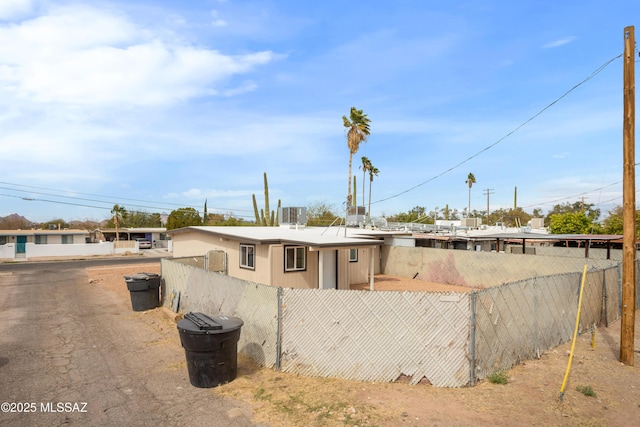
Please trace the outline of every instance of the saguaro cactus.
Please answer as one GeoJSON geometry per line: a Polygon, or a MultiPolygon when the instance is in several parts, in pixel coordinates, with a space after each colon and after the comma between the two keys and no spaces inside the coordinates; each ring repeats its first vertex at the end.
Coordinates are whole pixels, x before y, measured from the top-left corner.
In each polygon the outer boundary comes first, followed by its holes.
{"type": "MultiPolygon", "coordinates": [[[[265,208],[258,210],[255,194],[252,194],[252,198],[254,209],[254,214],[256,218],[256,224],[264,226],[278,226],[278,217],[275,211],[269,211],[269,199],[268,184],[267,175],[264,171],[264,186],[265,208]]],[[[278,199],[278,211],[281,205],[281,201],[278,199]]]]}
{"type": "Polygon", "coordinates": [[[273,225],[270,213],[269,204],[269,199],[268,186],[267,175],[265,171],[264,174],[264,190],[265,208],[263,218],[264,225],[271,226],[273,225]]]}

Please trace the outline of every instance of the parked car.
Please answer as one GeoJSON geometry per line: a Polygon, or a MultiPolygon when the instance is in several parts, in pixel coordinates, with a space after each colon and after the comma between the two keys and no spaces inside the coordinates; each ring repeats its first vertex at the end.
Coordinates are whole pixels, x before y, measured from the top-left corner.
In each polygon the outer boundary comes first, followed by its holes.
{"type": "Polygon", "coordinates": [[[149,240],[138,238],[140,239],[135,239],[137,240],[139,245],[139,249],[151,249],[152,247],[151,242],[147,241],[149,240]]]}

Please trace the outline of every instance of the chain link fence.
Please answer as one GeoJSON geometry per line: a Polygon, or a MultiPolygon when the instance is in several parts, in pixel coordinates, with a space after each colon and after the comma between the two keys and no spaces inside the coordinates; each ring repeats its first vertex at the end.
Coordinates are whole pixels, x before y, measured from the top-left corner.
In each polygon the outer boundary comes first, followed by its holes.
{"type": "MultiPolygon", "coordinates": [[[[575,326],[582,273],[574,272],[526,279],[469,293],[386,291],[377,292],[321,289],[293,289],[256,284],[205,270],[191,257],[177,260],[162,259],[163,295],[179,295],[179,312],[197,311],[241,317],[244,322],[238,348],[263,366],[302,375],[345,378],[354,380],[386,382],[404,379],[412,384],[429,383],[441,387],[456,387],[472,385],[496,371],[509,369],[524,360],[538,358],[546,351],[570,340],[575,326]]],[[[595,326],[606,326],[620,317],[621,296],[621,267],[615,265],[604,268],[591,267],[586,276],[581,311],[580,334],[595,326]]],[[[172,302],[167,296],[163,304],[170,307],[172,302]]]]}
{"type": "MultiPolygon", "coordinates": [[[[244,281],[215,272],[210,272],[184,262],[162,259],[162,273],[165,290],[164,295],[177,295],[179,302],[176,308],[178,312],[201,312],[212,315],[224,315],[238,317],[244,321],[238,346],[239,350],[263,366],[272,368],[277,366],[279,354],[277,350],[279,331],[278,313],[279,309],[279,288],[244,281]]],[[[169,307],[171,303],[170,297],[163,300],[163,306],[169,307]]]]}
{"type": "Polygon", "coordinates": [[[283,289],[283,305],[282,370],[310,376],[337,377],[357,380],[390,382],[405,376],[411,384],[426,382],[443,387],[457,387],[469,383],[469,293],[379,292],[296,289],[283,289]]]}
{"type": "MultiPolygon", "coordinates": [[[[545,351],[572,339],[577,314],[582,277],[582,273],[569,273],[557,275],[532,278],[472,293],[474,350],[472,359],[475,363],[473,381],[484,378],[496,371],[509,369],[524,360],[538,358],[545,351]]],[[[578,334],[583,333],[595,327],[606,326],[620,317],[619,299],[620,291],[620,267],[613,267],[588,271],[585,278],[578,334]]]]}
{"type": "Polygon", "coordinates": [[[206,265],[206,256],[191,256],[189,257],[185,257],[171,258],[172,261],[178,263],[186,265],[190,265],[202,269],[204,269],[206,265]]]}

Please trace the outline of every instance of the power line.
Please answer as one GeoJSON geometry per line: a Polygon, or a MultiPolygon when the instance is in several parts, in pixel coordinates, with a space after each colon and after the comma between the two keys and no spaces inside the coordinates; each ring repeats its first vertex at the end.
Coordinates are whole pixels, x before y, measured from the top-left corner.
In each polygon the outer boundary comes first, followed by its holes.
{"type": "Polygon", "coordinates": [[[11,197],[17,198],[20,199],[27,201],[33,201],[48,202],[75,206],[95,208],[102,209],[106,209],[110,210],[111,208],[108,207],[96,206],[67,202],[42,199],[32,198],[28,197],[24,197],[13,195],[4,194],[0,194],[0,196],[11,197]]]}
{"type": "MultiPolygon", "coordinates": [[[[78,203],[66,202],[58,200],[53,200],[20,196],[5,194],[0,193],[0,196],[18,198],[27,201],[42,202],[84,207],[100,209],[108,210],[110,211],[113,207],[98,206],[78,203]]],[[[234,217],[252,218],[250,215],[238,215],[234,214],[234,217]]],[[[189,206],[179,205],[185,208],[191,208],[197,211],[197,209],[189,206]]],[[[152,209],[161,210],[165,208],[147,207],[152,209]]],[[[174,209],[171,211],[184,211],[184,209],[174,209]]],[[[128,205],[131,206],[136,206],[141,207],[138,205],[128,205]]],[[[53,195],[56,197],[62,197],[64,196],[59,196],[53,195]]]]}
{"type": "MultiPolygon", "coordinates": [[[[584,196],[588,194],[602,190],[622,183],[622,181],[619,181],[609,184],[587,191],[574,195],[561,198],[546,202],[528,205],[522,207],[523,209],[528,208],[542,206],[551,204],[566,200],[584,196]]],[[[618,196],[614,198],[606,201],[600,202],[598,204],[605,204],[613,201],[622,198],[622,196],[618,196]]],[[[640,162],[634,164],[634,166],[640,165],[640,162]]],[[[637,191],[640,192],[640,190],[637,191]]]]}
{"type": "MultiPolygon", "coordinates": [[[[95,194],[72,191],[73,193],[82,195],[91,196],[114,199],[117,200],[122,200],[143,202],[147,202],[147,200],[136,199],[128,198],[117,196],[112,196],[95,194]]],[[[33,188],[41,190],[46,190],[50,191],[61,192],[60,190],[56,189],[19,184],[4,182],[0,182],[0,184],[11,185],[16,187],[33,188]]],[[[164,202],[160,205],[175,206],[179,206],[183,208],[184,204],[170,203],[164,202]]],[[[45,193],[39,193],[58,197],[72,197],[70,196],[64,196],[55,194],[45,193]]],[[[211,207],[211,209],[222,210],[231,210],[224,208],[211,207]]],[[[100,201],[98,202],[111,203],[110,201],[100,201]]],[[[23,191],[25,190],[10,189],[16,191],[23,191]]],[[[241,211],[251,212],[246,209],[241,211]]]]}
{"type": "MultiPolygon", "coordinates": [[[[19,192],[27,192],[33,194],[37,194],[75,200],[82,200],[90,202],[104,203],[111,204],[115,201],[121,200],[143,202],[148,202],[143,200],[120,197],[99,195],[90,193],[72,192],[81,195],[94,196],[104,198],[110,198],[113,200],[100,200],[49,193],[30,190],[25,190],[0,186],[1,189],[19,192]]],[[[60,192],[60,190],[43,187],[30,186],[5,182],[0,182],[2,184],[32,189],[47,190],[49,191],[60,192]]],[[[157,210],[171,209],[166,207],[162,207],[127,203],[131,206],[157,210]]],[[[244,209],[228,209],[224,208],[210,207],[209,209],[224,211],[232,211],[251,212],[250,210],[244,209]]],[[[44,201],[55,203],[57,202],[53,200],[46,200],[30,198],[18,197],[30,201],[44,201]]],[[[111,207],[106,207],[78,204],[72,205],[104,209],[111,209],[111,207]]],[[[185,204],[165,203],[160,203],[160,205],[185,207],[185,204]]],[[[60,201],[59,204],[73,204],[60,201]]],[[[186,206],[191,207],[197,210],[197,208],[192,206],[186,206]]],[[[2,194],[6,197],[11,195],[2,194]]]]}
{"type": "MultiPolygon", "coordinates": [[[[111,204],[111,202],[102,200],[90,199],[78,197],[59,195],[55,194],[40,192],[30,190],[29,193],[32,194],[38,194],[47,196],[51,196],[68,199],[78,200],[82,200],[90,202],[105,203],[111,204]]],[[[158,209],[158,208],[151,206],[133,204],[129,204],[129,206],[133,206],[143,208],[158,209]]],[[[0,186],[0,189],[8,190],[13,191],[19,191],[23,192],[26,190],[19,190],[7,187],[0,186]]],[[[31,198],[27,198],[21,197],[25,200],[33,201],[38,200],[42,201],[43,200],[31,198]]],[[[107,209],[111,209],[110,207],[106,207],[90,206],[95,207],[107,209]]],[[[79,206],[85,206],[80,204],[75,204],[79,206]]],[[[51,202],[56,202],[54,201],[47,200],[51,202]]],[[[63,201],[59,203],[64,203],[63,201]]]]}
{"type": "MultiPolygon", "coordinates": [[[[408,189],[386,198],[371,202],[373,204],[380,203],[398,197],[439,178],[444,175],[454,170],[488,150],[499,144],[536,118],[583,84],[590,80],[598,74],[614,61],[624,55],[620,54],[604,63],[583,80],[575,85],[521,124],[493,143],[446,170],[436,175],[431,178],[408,189]]],[[[29,190],[30,193],[77,200],[83,200],[91,202],[104,203],[112,204],[114,200],[122,200],[138,202],[146,202],[144,200],[77,192],[73,192],[82,195],[113,199],[112,201],[91,199],[47,193],[33,191],[29,190]]],[[[37,201],[110,210],[110,207],[98,206],[60,201],[41,199],[4,194],[0,194],[0,196],[14,197],[29,201],[37,201]]],[[[60,190],[43,187],[39,187],[5,182],[0,182],[0,184],[9,185],[19,187],[60,192],[60,190]]],[[[222,211],[245,212],[251,212],[251,210],[243,209],[234,209],[211,207],[210,209],[222,211]]],[[[157,210],[169,209],[170,208],[133,204],[128,204],[132,206],[157,210]]],[[[544,205],[572,198],[577,196],[570,196],[568,197],[549,202],[543,203],[537,205],[544,205]]],[[[160,203],[161,205],[170,206],[177,206],[184,207],[184,204],[166,203],[160,203]]],[[[5,187],[0,187],[5,190],[27,192],[27,190],[16,189],[5,187]]],[[[197,210],[198,208],[191,206],[187,206],[197,210]]],[[[242,216],[250,217],[250,215],[237,215],[242,216]]],[[[621,183],[617,182],[608,186],[621,183]]],[[[536,205],[524,206],[531,207],[536,205]]],[[[588,194],[589,192],[579,194],[588,194]]],[[[599,189],[608,187],[606,186],[599,189]]]]}
{"type": "MultiPolygon", "coordinates": [[[[619,181],[614,183],[591,190],[583,192],[578,194],[557,199],[546,202],[540,203],[524,206],[521,208],[527,208],[547,205],[559,202],[565,200],[581,197],[588,194],[605,189],[606,188],[616,185],[621,184],[621,181],[619,181]]],[[[604,201],[600,203],[605,203],[604,201]]]]}
{"type": "Polygon", "coordinates": [[[444,171],[423,182],[389,197],[372,202],[372,204],[383,202],[407,193],[440,177],[454,170],[488,150],[499,144],[539,116],[548,109],[554,105],[580,86],[590,80],[602,71],[610,64],[617,59],[621,58],[624,54],[621,54],[607,61],[595,70],[587,77],[550,103],[528,119],[499,139],[493,143],[444,171]]]}

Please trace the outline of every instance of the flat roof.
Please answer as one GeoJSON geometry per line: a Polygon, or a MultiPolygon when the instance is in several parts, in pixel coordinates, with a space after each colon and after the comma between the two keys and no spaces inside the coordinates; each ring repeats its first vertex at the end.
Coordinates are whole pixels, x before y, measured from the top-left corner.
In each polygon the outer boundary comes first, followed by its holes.
{"type": "Polygon", "coordinates": [[[379,237],[395,235],[391,233],[386,233],[378,231],[373,233],[367,233],[367,230],[347,228],[346,235],[344,227],[302,227],[294,228],[281,226],[277,227],[253,226],[191,226],[168,231],[167,234],[181,234],[191,232],[211,233],[228,239],[260,244],[277,244],[281,243],[303,245],[320,248],[365,246],[380,245],[384,243],[379,237]]]}
{"type": "Polygon", "coordinates": [[[523,240],[562,241],[568,240],[573,241],[584,241],[588,240],[595,241],[622,241],[623,235],[587,234],[554,234],[532,233],[519,233],[515,232],[513,233],[470,234],[441,234],[437,235],[421,234],[415,234],[414,237],[418,239],[453,240],[457,239],[464,240],[472,240],[476,241],[481,240],[523,240]]]}
{"type": "Polygon", "coordinates": [[[36,235],[36,234],[40,235],[75,234],[89,234],[89,231],[85,230],[75,229],[48,230],[38,229],[31,229],[27,230],[0,230],[0,235],[11,236],[36,235]]]}
{"type": "MultiPolygon", "coordinates": [[[[162,227],[158,227],[154,228],[152,227],[142,228],[138,228],[118,227],[118,232],[144,233],[153,232],[163,233],[166,232],[166,228],[162,227]]],[[[111,232],[115,233],[117,229],[113,228],[98,228],[97,231],[103,232],[111,232]]]]}

